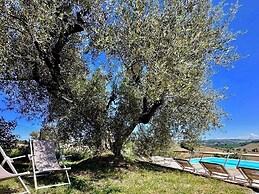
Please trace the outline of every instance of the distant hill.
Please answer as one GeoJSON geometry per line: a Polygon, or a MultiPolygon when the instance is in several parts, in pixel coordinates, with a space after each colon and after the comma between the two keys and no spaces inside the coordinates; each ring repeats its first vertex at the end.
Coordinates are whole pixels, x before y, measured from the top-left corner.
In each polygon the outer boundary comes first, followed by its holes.
{"type": "Polygon", "coordinates": [[[244,150],[245,148],[248,152],[252,153],[250,152],[259,152],[259,142],[254,142],[250,143],[246,145],[238,147],[237,149],[244,150]]]}
{"type": "Polygon", "coordinates": [[[259,140],[251,139],[211,139],[209,140],[203,140],[199,143],[201,143],[201,145],[206,146],[217,148],[237,148],[248,145],[249,144],[255,144],[255,145],[259,144],[259,140]]]}

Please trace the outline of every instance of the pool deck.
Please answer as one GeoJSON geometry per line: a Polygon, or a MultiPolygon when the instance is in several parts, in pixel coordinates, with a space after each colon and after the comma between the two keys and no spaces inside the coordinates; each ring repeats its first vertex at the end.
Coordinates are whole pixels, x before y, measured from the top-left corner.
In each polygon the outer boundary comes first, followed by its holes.
{"type": "MultiPolygon", "coordinates": [[[[254,190],[254,193],[259,193],[259,181],[256,183],[252,184],[252,186],[249,186],[249,185],[245,179],[236,168],[230,168],[228,169],[227,169],[230,174],[234,176],[237,176],[238,179],[232,180],[226,179],[222,179],[219,177],[210,177],[213,178],[219,178],[223,181],[234,184],[237,184],[241,186],[245,186],[254,190]]],[[[158,156],[151,156],[148,162],[153,164],[168,168],[175,169],[177,169],[183,171],[183,170],[173,158],[169,158],[158,156]]],[[[201,173],[194,173],[194,174],[206,177],[209,177],[208,174],[205,174],[205,171],[200,164],[194,164],[193,166],[197,169],[202,169],[204,170],[199,172],[201,173]]],[[[144,160],[140,159],[140,161],[142,161],[147,162],[147,160],[145,158],[144,160]]]]}

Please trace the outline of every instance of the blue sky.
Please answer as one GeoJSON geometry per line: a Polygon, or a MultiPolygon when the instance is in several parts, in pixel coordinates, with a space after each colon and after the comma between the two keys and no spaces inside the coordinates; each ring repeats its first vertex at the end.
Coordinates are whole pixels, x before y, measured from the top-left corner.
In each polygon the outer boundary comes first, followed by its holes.
{"type": "MultiPolygon", "coordinates": [[[[206,138],[259,138],[259,0],[239,0],[240,7],[235,19],[231,24],[230,28],[234,31],[243,30],[247,30],[246,34],[239,36],[237,40],[233,44],[238,46],[238,52],[244,55],[249,55],[249,56],[234,63],[235,68],[229,70],[221,69],[213,79],[215,88],[221,88],[225,86],[229,87],[227,93],[230,97],[220,104],[230,116],[231,120],[224,122],[225,126],[222,130],[218,130],[215,132],[206,133],[206,138]]],[[[236,0],[226,0],[227,3],[234,3],[236,0]]]]}
{"type": "MultiPolygon", "coordinates": [[[[238,40],[233,43],[233,44],[238,46],[238,52],[244,55],[249,55],[249,56],[236,62],[235,64],[235,68],[228,70],[221,68],[218,73],[218,74],[213,77],[214,87],[219,89],[225,86],[229,87],[227,93],[230,97],[220,104],[229,115],[231,120],[224,122],[225,127],[219,130],[210,132],[205,135],[206,139],[217,138],[259,138],[259,0],[239,0],[241,6],[235,18],[230,27],[234,31],[243,30],[247,30],[246,34],[239,36],[238,40]]],[[[31,131],[40,129],[40,124],[36,121],[31,121],[29,122],[24,119],[18,119],[18,125],[14,133],[19,134],[21,139],[28,139],[31,131]]],[[[12,120],[20,116],[11,111],[7,111],[5,112],[0,112],[0,116],[2,116],[8,120],[12,120]]],[[[226,0],[227,3],[235,3],[235,0],[226,0]]],[[[0,101],[0,108],[5,105],[0,101]]],[[[219,2],[218,0],[213,0],[213,4],[219,2]]]]}

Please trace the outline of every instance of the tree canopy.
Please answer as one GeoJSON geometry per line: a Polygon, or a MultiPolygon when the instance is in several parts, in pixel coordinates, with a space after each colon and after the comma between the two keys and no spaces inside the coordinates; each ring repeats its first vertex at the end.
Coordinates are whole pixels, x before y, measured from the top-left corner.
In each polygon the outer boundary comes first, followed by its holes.
{"type": "Polygon", "coordinates": [[[12,133],[12,132],[15,128],[17,124],[13,121],[9,122],[5,120],[5,119],[1,117],[0,120],[0,146],[4,149],[11,149],[15,144],[18,139],[17,140],[18,136],[13,134],[12,133]]]}
{"type": "Polygon", "coordinates": [[[59,1],[39,0],[26,1],[22,0],[5,0],[0,3],[0,66],[0,89],[6,96],[6,102],[9,109],[14,109],[28,117],[36,116],[45,118],[45,123],[55,126],[64,139],[72,138],[82,141],[98,150],[109,148],[113,150],[114,154],[119,155],[123,144],[133,131],[143,124],[155,130],[163,129],[169,131],[171,135],[186,138],[190,137],[194,138],[209,130],[220,127],[222,118],[227,114],[218,105],[219,101],[225,98],[223,93],[214,89],[211,80],[216,66],[231,67],[234,61],[240,58],[235,48],[230,43],[237,38],[238,32],[232,32],[228,28],[238,8],[238,4],[231,6],[228,13],[224,13],[225,3],[213,6],[211,0],[126,0],[97,1],[85,0],[74,1],[66,0],[59,1]]]}

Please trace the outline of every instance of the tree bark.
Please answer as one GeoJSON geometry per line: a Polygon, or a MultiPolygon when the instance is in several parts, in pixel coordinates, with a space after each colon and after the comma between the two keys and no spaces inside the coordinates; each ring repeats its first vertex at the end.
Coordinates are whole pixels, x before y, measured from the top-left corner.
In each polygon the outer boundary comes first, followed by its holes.
{"type": "Polygon", "coordinates": [[[129,128],[125,129],[119,129],[117,133],[116,134],[115,141],[112,145],[112,151],[115,156],[119,156],[123,155],[121,153],[123,146],[124,143],[131,134],[138,124],[142,123],[144,124],[148,124],[156,112],[163,103],[164,101],[164,99],[163,94],[160,99],[160,100],[155,101],[153,105],[148,110],[147,103],[147,99],[145,96],[143,99],[143,111],[141,115],[135,120],[129,128]]]}
{"type": "Polygon", "coordinates": [[[115,142],[112,147],[112,151],[115,156],[118,157],[122,156],[121,152],[122,150],[123,143],[121,142],[115,142]]]}

